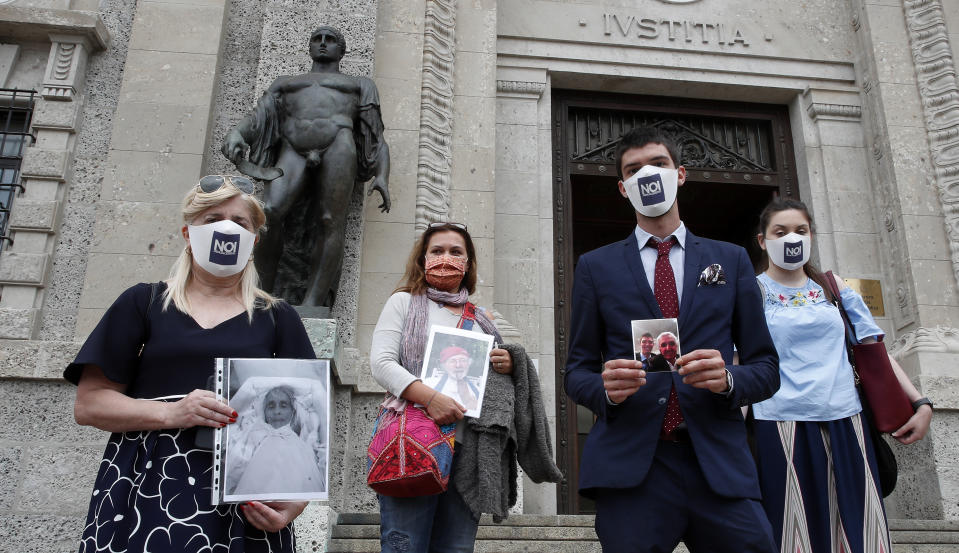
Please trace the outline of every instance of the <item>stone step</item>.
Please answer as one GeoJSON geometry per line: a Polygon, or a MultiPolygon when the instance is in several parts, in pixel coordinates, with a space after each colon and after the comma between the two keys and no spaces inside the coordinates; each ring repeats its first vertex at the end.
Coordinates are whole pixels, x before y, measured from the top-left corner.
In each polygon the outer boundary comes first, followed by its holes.
{"type": "MultiPolygon", "coordinates": [[[[482,517],[477,533],[476,553],[589,553],[602,551],[593,530],[594,517],[574,515],[513,515],[501,524],[495,524],[489,516],[482,517]]],[[[909,520],[890,520],[889,525],[893,542],[893,553],[959,553],[959,521],[909,520]]],[[[338,522],[332,531],[329,553],[372,553],[380,551],[379,540],[379,515],[375,513],[347,513],[338,515],[338,522]]],[[[674,553],[688,553],[681,543],[674,553]]]]}
{"type": "MultiPolygon", "coordinates": [[[[515,526],[565,526],[594,527],[594,516],[589,515],[548,515],[526,514],[512,514],[502,523],[494,523],[490,515],[483,515],[480,520],[480,525],[515,526]]],[[[343,525],[356,524],[368,524],[379,525],[379,513],[343,513],[338,515],[337,524],[343,525]]]]}
{"type": "MultiPolygon", "coordinates": [[[[481,525],[477,531],[477,540],[565,540],[596,541],[595,531],[590,527],[534,526],[491,526],[481,525]]],[[[378,525],[337,525],[332,532],[332,538],[357,539],[378,539],[380,532],[378,525]]]]}
{"type": "MultiPolygon", "coordinates": [[[[474,551],[476,553],[601,553],[602,549],[598,542],[571,541],[521,541],[499,540],[477,540],[474,551]]],[[[378,540],[333,539],[327,553],[379,553],[381,548],[378,540]]]]}

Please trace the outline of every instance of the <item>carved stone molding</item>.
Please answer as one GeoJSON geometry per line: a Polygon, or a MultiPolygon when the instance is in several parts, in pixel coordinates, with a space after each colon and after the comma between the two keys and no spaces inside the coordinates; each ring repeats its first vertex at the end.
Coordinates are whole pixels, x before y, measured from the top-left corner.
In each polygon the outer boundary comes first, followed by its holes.
{"type": "Polygon", "coordinates": [[[416,232],[421,233],[432,222],[446,219],[449,211],[452,164],[453,73],[455,57],[455,0],[426,0],[421,99],[419,145],[417,169],[417,191],[415,217],[416,232]]]}
{"type": "Polygon", "coordinates": [[[923,352],[946,353],[959,353],[959,329],[942,326],[931,328],[922,327],[901,336],[890,345],[889,351],[898,361],[915,353],[923,352]]]}
{"type": "MultiPolygon", "coordinates": [[[[860,96],[861,108],[856,109],[860,114],[855,120],[843,119],[860,124],[866,141],[866,152],[871,158],[867,166],[869,183],[872,189],[873,211],[880,244],[880,253],[887,311],[896,330],[914,326],[918,318],[914,277],[908,264],[909,252],[906,230],[902,217],[902,200],[897,184],[896,164],[890,153],[889,131],[886,126],[889,112],[898,107],[884,103],[883,95],[879,94],[878,64],[882,58],[878,51],[873,32],[858,32],[856,36],[863,54],[857,69],[863,92],[860,96]]],[[[853,9],[858,13],[871,12],[872,8],[863,0],[855,0],[853,9]]],[[[863,30],[870,18],[860,18],[863,30]]]]}
{"type": "Polygon", "coordinates": [[[497,90],[499,93],[506,94],[529,95],[538,98],[545,90],[545,83],[541,82],[515,81],[509,80],[497,80],[497,90]]]}
{"type": "Polygon", "coordinates": [[[822,103],[810,103],[807,108],[807,112],[812,119],[844,119],[857,120],[861,118],[862,114],[862,110],[861,106],[822,103]]]}
{"type": "Polygon", "coordinates": [[[946,222],[947,233],[949,237],[954,276],[959,282],[959,156],[954,155],[959,148],[959,80],[949,41],[944,12],[941,0],[904,0],[904,10],[926,125],[932,163],[946,222]]]}
{"type": "Polygon", "coordinates": [[[83,46],[75,42],[53,42],[51,49],[41,94],[46,100],[60,100],[71,101],[76,94],[78,78],[82,78],[82,69],[84,64],[85,54],[83,46]]]}
{"type": "Polygon", "coordinates": [[[91,42],[88,37],[82,34],[50,33],[51,46],[42,87],[41,95],[45,100],[64,101],[72,101],[76,95],[83,82],[87,60],[91,49],[91,42]]]}

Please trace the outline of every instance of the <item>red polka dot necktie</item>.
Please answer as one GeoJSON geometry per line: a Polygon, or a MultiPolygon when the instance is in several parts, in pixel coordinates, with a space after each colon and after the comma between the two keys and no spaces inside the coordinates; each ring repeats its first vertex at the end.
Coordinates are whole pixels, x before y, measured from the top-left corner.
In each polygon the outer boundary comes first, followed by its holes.
{"type": "MultiPolygon", "coordinates": [[[[665,318],[678,318],[679,310],[679,303],[674,274],[669,259],[669,252],[677,240],[671,236],[662,242],[658,242],[651,237],[646,245],[657,248],[657,257],[654,274],[654,294],[662,312],[665,318]]],[[[674,384],[672,383],[660,437],[668,438],[683,421],[683,416],[680,409],[677,392],[674,384]]]]}

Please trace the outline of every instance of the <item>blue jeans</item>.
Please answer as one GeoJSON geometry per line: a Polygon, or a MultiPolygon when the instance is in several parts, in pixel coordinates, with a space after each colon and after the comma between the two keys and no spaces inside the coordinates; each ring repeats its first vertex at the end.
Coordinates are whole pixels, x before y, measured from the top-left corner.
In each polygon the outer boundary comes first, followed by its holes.
{"type": "Polygon", "coordinates": [[[380,507],[381,553],[473,553],[478,524],[478,520],[474,518],[458,492],[453,488],[452,482],[447,491],[437,495],[403,498],[378,495],[380,507]]]}

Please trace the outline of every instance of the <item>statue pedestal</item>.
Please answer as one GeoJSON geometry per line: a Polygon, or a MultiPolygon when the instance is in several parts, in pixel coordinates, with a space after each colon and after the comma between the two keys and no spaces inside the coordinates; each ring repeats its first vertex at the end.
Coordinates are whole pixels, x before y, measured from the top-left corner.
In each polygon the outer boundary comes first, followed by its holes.
{"type": "Polygon", "coordinates": [[[365,476],[365,454],[375,413],[385,391],[372,380],[367,356],[362,356],[357,348],[341,342],[337,335],[338,320],[331,318],[302,318],[303,323],[317,358],[331,360],[331,373],[330,410],[329,479],[330,495],[327,501],[312,502],[296,522],[296,534],[303,550],[324,551],[329,539],[329,534],[339,512],[357,511],[356,503],[373,505],[375,497],[354,475],[361,474],[365,476]]]}
{"type": "Polygon", "coordinates": [[[308,336],[313,346],[316,355],[318,359],[328,359],[335,364],[336,360],[337,323],[335,319],[329,318],[310,318],[304,317],[302,320],[308,336]]]}
{"type": "Polygon", "coordinates": [[[335,384],[352,386],[355,392],[364,393],[383,393],[383,388],[376,384],[371,375],[368,357],[361,356],[358,349],[341,343],[337,336],[337,320],[330,318],[303,318],[302,321],[313,346],[318,359],[330,359],[332,368],[335,384]]]}
{"type": "Polygon", "coordinates": [[[295,521],[295,534],[299,551],[326,551],[328,547],[330,532],[336,521],[337,514],[330,506],[329,501],[315,501],[310,503],[299,517],[295,521]]]}
{"type": "MultiPolygon", "coordinates": [[[[330,500],[311,502],[295,522],[295,530],[300,549],[308,551],[325,551],[329,538],[330,529],[337,516],[335,511],[330,506],[333,495],[332,485],[334,480],[331,473],[329,481],[330,500]]],[[[308,318],[302,310],[297,308],[317,358],[330,360],[331,370],[331,384],[343,383],[338,375],[337,350],[342,349],[337,347],[337,320],[330,318],[308,318]]],[[[330,389],[330,442],[328,446],[331,456],[328,463],[328,467],[332,466],[333,441],[336,437],[333,423],[336,419],[335,409],[334,392],[330,389]]]]}

